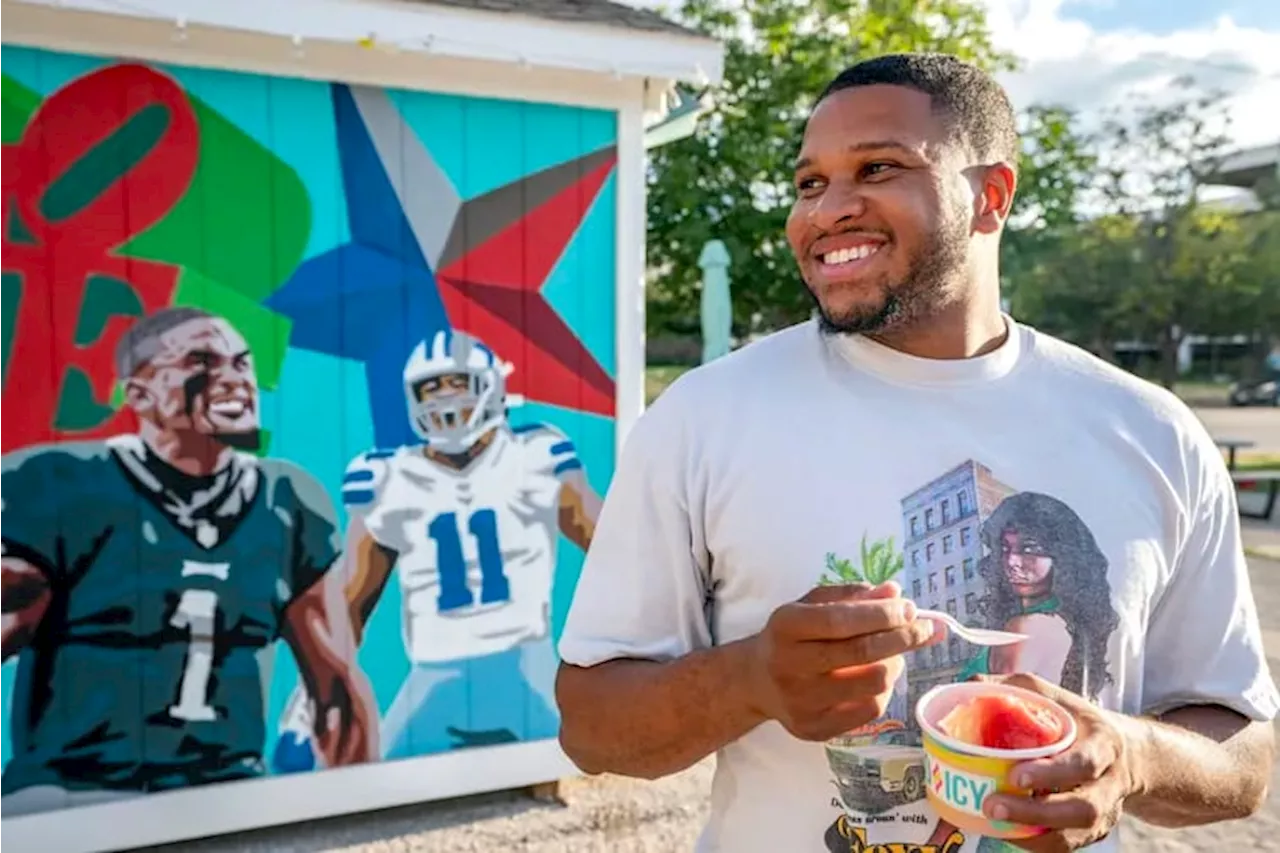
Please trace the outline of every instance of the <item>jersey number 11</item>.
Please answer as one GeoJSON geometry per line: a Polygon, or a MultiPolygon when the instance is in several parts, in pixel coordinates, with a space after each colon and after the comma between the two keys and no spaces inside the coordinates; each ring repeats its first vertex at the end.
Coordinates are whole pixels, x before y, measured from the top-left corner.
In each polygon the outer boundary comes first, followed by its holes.
{"type": "MultiPolygon", "coordinates": [[[[428,527],[428,533],[437,545],[437,558],[440,587],[438,602],[439,610],[444,612],[472,606],[476,603],[474,594],[467,584],[467,568],[457,516],[454,512],[438,514],[428,527]]],[[[481,579],[480,605],[507,602],[510,597],[509,584],[506,576],[503,557],[498,538],[497,518],[494,509],[482,509],[470,514],[467,525],[468,532],[475,538],[481,579]]]]}

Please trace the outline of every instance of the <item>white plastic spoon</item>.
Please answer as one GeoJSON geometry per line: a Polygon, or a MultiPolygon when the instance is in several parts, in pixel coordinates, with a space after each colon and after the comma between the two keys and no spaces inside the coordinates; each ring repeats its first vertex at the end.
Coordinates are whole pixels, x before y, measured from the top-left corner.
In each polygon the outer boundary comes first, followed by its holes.
{"type": "Polygon", "coordinates": [[[974,644],[985,646],[997,646],[1008,645],[1021,642],[1028,639],[1028,635],[997,630],[976,628],[965,626],[956,619],[945,612],[921,609],[917,611],[917,618],[926,618],[941,622],[947,626],[956,635],[974,644]]]}

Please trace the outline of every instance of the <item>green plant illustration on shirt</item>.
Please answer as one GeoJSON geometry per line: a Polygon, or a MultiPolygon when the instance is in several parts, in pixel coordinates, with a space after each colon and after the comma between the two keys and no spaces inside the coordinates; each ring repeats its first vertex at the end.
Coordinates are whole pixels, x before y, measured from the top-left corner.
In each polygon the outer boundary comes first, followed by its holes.
{"type": "Polygon", "coordinates": [[[834,585],[854,583],[883,584],[898,574],[904,568],[904,555],[896,549],[893,537],[874,541],[869,547],[865,532],[860,543],[860,567],[855,565],[847,558],[838,558],[833,551],[826,554],[824,575],[819,580],[819,585],[834,585]]]}

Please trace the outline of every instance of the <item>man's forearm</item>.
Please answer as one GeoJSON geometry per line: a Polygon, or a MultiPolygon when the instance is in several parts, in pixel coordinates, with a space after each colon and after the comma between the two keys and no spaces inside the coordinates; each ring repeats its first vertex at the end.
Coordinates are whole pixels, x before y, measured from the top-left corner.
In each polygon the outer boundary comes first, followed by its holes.
{"type": "Polygon", "coordinates": [[[749,674],[748,641],[742,641],[692,653],[669,662],[615,660],[584,669],[564,666],[556,684],[562,710],[561,743],[569,757],[585,772],[614,774],[651,779],[681,771],[765,722],[765,716],[752,708],[748,695],[749,674]]]}
{"type": "Polygon", "coordinates": [[[1257,811],[1265,798],[1274,754],[1274,735],[1270,723],[1253,723],[1225,708],[1210,706],[1178,708],[1158,719],[1131,719],[1130,745],[1138,792],[1126,799],[1125,811],[1152,825],[1177,828],[1246,817],[1257,811]]]}

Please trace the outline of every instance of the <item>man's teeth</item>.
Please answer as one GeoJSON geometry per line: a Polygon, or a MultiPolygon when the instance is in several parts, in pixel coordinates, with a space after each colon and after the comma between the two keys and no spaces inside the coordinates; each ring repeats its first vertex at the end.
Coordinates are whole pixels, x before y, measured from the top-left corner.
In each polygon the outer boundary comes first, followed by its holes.
{"type": "Polygon", "coordinates": [[[830,265],[841,264],[863,259],[874,253],[881,247],[877,244],[863,244],[855,247],[842,249],[826,253],[822,257],[823,262],[830,265]]]}
{"type": "Polygon", "coordinates": [[[210,410],[217,414],[231,416],[238,416],[242,414],[246,411],[246,406],[243,401],[218,401],[210,405],[210,410]]]}

